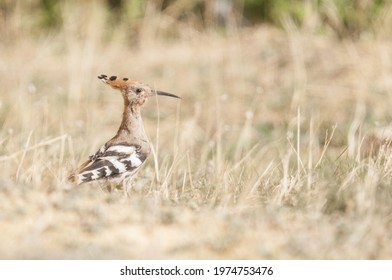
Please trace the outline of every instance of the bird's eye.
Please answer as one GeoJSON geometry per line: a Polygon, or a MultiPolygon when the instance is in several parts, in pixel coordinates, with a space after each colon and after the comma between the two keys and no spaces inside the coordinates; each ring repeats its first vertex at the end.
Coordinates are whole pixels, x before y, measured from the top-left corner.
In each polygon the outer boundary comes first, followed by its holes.
{"type": "Polygon", "coordinates": [[[136,91],[136,93],[140,93],[144,90],[141,88],[137,88],[136,91]]]}

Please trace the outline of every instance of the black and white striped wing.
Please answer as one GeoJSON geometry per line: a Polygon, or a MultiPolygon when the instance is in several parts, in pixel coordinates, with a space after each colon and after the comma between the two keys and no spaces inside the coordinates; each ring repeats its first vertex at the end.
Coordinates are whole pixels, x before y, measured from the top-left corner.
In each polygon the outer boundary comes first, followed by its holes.
{"type": "Polygon", "coordinates": [[[74,176],[74,181],[78,184],[100,179],[112,179],[119,182],[125,178],[133,175],[146,159],[146,156],[140,152],[140,147],[135,145],[115,145],[101,148],[95,155],[91,156],[89,161],[82,165],[81,169],[74,176]]]}

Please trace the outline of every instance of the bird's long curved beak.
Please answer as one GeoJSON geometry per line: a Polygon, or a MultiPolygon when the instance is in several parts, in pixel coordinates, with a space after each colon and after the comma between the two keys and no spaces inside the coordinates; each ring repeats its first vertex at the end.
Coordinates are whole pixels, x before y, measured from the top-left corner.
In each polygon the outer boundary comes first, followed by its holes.
{"type": "Polygon", "coordinates": [[[158,95],[167,96],[180,99],[182,98],[178,96],[173,94],[161,91],[153,90],[153,92],[154,92],[158,95]]]}

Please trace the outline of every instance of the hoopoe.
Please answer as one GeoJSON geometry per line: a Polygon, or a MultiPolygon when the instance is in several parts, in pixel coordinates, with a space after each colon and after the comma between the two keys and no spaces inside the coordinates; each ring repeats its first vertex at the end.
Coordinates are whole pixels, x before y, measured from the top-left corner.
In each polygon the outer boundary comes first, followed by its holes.
{"type": "Polygon", "coordinates": [[[79,185],[79,184],[96,180],[106,180],[111,184],[118,184],[122,182],[127,182],[139,169],[150,153],[150,144],[142,122],[141,113],[141,107],[150,96],[157,95],[169,96],[176,98],[181,98],[170,93],[154,90],[140,82],[115,76],[99,75],[99,79],[113,88],[121,91],[124,101],[124,110],[121,124],[116,135],[102,146],[94,155],[90,156],[88,161],[81,165],[75,173],[70,175],[68,179],[79,185]]]}

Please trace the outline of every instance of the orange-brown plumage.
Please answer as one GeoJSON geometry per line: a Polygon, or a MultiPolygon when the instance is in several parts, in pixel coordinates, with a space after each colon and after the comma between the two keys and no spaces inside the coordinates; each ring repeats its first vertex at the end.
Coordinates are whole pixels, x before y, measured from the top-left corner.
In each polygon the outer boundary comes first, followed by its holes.
{"type": "Polygon", "coordinates": [[[129,78],[113,76],[107,77],[106,75],[102,75],[97,78],[99,78],[104,82],[112,87],[112,88],[116,89],[123,90],[127,89],[130,85],[139,83],[138,81],[130,80],[129,78]]]}

